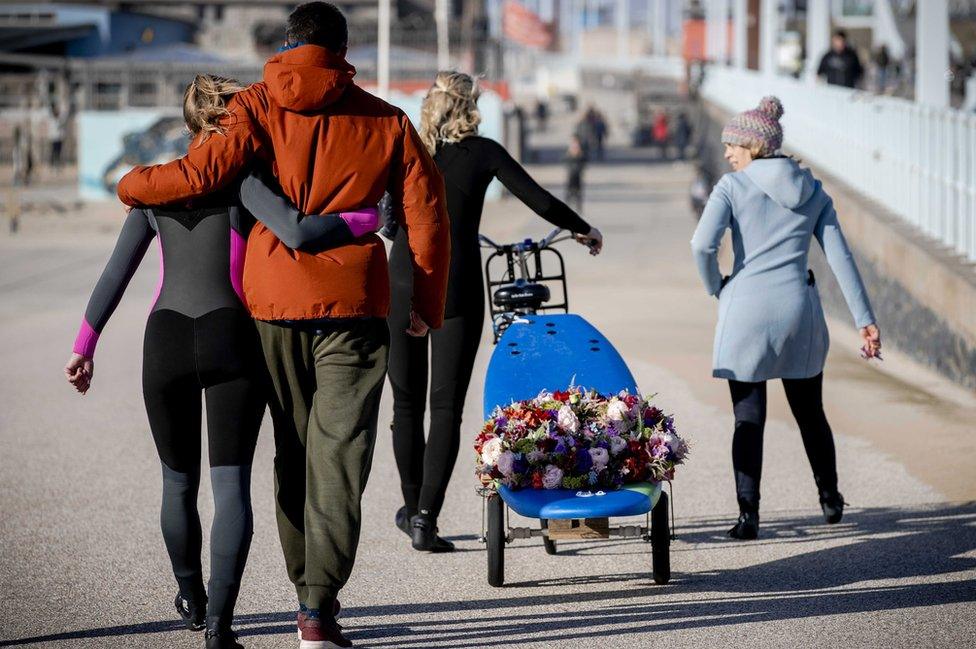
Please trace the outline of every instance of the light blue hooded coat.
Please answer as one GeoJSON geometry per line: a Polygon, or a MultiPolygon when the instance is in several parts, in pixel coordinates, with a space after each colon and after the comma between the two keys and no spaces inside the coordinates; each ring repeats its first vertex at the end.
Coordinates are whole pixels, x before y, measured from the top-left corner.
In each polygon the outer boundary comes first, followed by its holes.
{"type": "Polygon", "coordinates": [[[754,159],[743,171],[725,174],[713,189],[690,244],[708,294],[719,296],[719,314],[713,349],[713,376],[747,382],[757,382],[777,378],[807,378],[821,374],[830,342],[817,288],[808,283],[808,254],[812,237],[816,237],[841,288],[857,328],[876,322],[866,291],[840,227],[833,202],[810,172],[788,157],[754,159]],[[732,273],[723,287],[717,257],[719,244],[726,228],[731,229],[734,258],[732,273]]]}

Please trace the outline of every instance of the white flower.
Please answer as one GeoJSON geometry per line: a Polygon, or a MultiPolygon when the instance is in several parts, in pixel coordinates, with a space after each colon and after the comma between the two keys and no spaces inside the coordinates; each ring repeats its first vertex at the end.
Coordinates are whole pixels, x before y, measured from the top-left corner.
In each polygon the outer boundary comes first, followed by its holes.
{"type": "Polygon", "coordinates": [[[571,407],[563,405],[559,410],[557,417],[557,425],[564,430],[572,433],[576,433],[579,425],[579,421],[576,415],[573,411],[571,407]]]}
{"type": "Polygon", "coordinates": [[[496,437],[487,441],[482,447],[481,459],[484,464],[491,465],[495,465],[499,457],[503,451],[503,442],[501,438],[496,437]]]}
{"type": "Polygon", "coordinates": [[[624,401],[614,398],[610,400],[607,409],[607,417],[612,421],[619,422],[629,420],[630,413],[630,409],[624,401]]]}
{"type": "Polygon", "coordinates": [[[609,461],[609,454],[607,450],[600,447],[588,449],[593,463],[593,469],[598,472],[605,468],[609,461]]]}
{"type": "Polygon", "coordinates": [[[611,447],[610,451],[612,455],[617,455],[627,447],[627,440],[624,438],[619,436],[609,437],[610,447],[611,447]]]}
{"type": "Polygon", "coordinates": [[[499,455],[495,464],[496,468],[505,476],[509,476],[513,473],[514,463],[514,454],[510,451],[504,451],[499,455]]]}
{"type": "Polygon", "coordinates": [[[560,487],[563,476],[563,471],[554,465],[547,465],[543,478],[543,487],[546,489],[555,489],[560,487]]]}

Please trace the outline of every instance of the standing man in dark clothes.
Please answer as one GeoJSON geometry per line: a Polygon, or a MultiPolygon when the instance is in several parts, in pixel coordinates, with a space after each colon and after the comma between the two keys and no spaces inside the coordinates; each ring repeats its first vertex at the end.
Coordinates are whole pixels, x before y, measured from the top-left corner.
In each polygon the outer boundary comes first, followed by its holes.
{"type": "Polygon", "coordinates": [[[548,105],[546,101],[538,98],[535,105],[535,114],[537,126],[539,132],[545,132],[547,126],[549,110],[548,109],[548,105]]]}
{"type": "MultiPolygon", "coordinates": [[[[370,472],[380,398],[388,364],[390,281],[384,244],[372,233],[350,244],[315,253],[287,249],[271,231],[258,223],[248,238],[243,287],[246,304],[257,326],[273,387],[270,402],[275,438],[275,494],[278,529],[288,574],[299,598],[298,627],[303,649],[351,647],[335,620],[337,596],[352,572],[360,537],[362,495],[370,472]]],[[[118,184],[119,199],[132,206],[185,202],[231,183],[251,163],[262,162],[271,167],[285,194],[303,213],[313,215],[376,205],[387,190],[391,196],[393,217],[403,229],[405,265],[413,292],[404,335],[423,336],[443,323],[450,258],[450,229],[441,174],[404,112],[355,85],[355,69],[345,60],[348,34],[346,19],[336,6],[323,2],[300,4],[287,19],[287,44],[264,68],[264,79],[235,94],[228,102],[221,133],[192,143],[186,157],[163,165],[133,168],[118,184]]]]}
{"type": "Polygon", "coordinates": [[[586,155],[579,137],[573,134],[566,154],[567,174],[567,183],[566,202],[577,212],[582,212],[583,190],[583,175],[586,163],[586,155]]]}
{"type": "Polygon", "coordinates": [[[817,73],[819,77],[825,77],[828,84],[855,88],[863,75],[864,70],[856,51],[848,44],[846,33],[842,30],[837,30],[831,40],[831,50],[824,55],[820,62],[817,73]]]}
{"type": "Polygon", "coordinates": [[[693,130],[692,126],[686,114],[682,111],[677,118],[674,129],[674,142],[677,149],[677,155],[680,160],[684,160],[686,155],[687,148],[690,143],[693,130]]]}
{"type": "Polygon", "coordinates": [[[595,109],[591,109],[591,117],[593,125],[593,131],[595,147],[595,154],[599,160],[604,160],[604,143],[608,129],[606,121],[602,113],[595,109]]]}
{"type": "Polygon", "coordinates": [[[873,62],[875,66],[877,93],[884,94],[887,88],[888,72],[891,62],[891,58],[886,45],[882,44],[874,54],[873,62]]]}

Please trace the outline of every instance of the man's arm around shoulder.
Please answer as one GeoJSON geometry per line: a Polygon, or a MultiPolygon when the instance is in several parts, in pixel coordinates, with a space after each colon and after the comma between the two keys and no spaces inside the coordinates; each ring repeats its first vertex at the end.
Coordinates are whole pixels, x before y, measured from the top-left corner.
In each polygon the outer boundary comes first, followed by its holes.
{"type": "Polygon", "coordinates": [[[119,199],[129,206],[157,205],[182,201],[209,194],[235,179],[244,167],[260,150],[261,142],[256,132],[257,124],[249,106],[257,103],[249,95],[253,90],[247,89],[231,98],[227,106],[230,114],[221,119],[220,124],[223,132],[204,137],[198,134],[191,142],[186,155],[169,163],[135,167],[122,178],[117,189],[119,199]]]}

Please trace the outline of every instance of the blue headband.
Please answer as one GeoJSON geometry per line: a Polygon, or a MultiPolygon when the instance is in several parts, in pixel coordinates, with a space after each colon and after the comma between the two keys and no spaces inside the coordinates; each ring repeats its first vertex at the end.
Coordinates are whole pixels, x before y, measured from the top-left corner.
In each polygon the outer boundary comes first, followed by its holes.
{"type": "Polygon", "coordinates": [[[277,51],[279,53],[285,52],[298,47],[305,45],[304,42],[299,41],[294,43],[286,43],[280,47],[277,51]]]}

